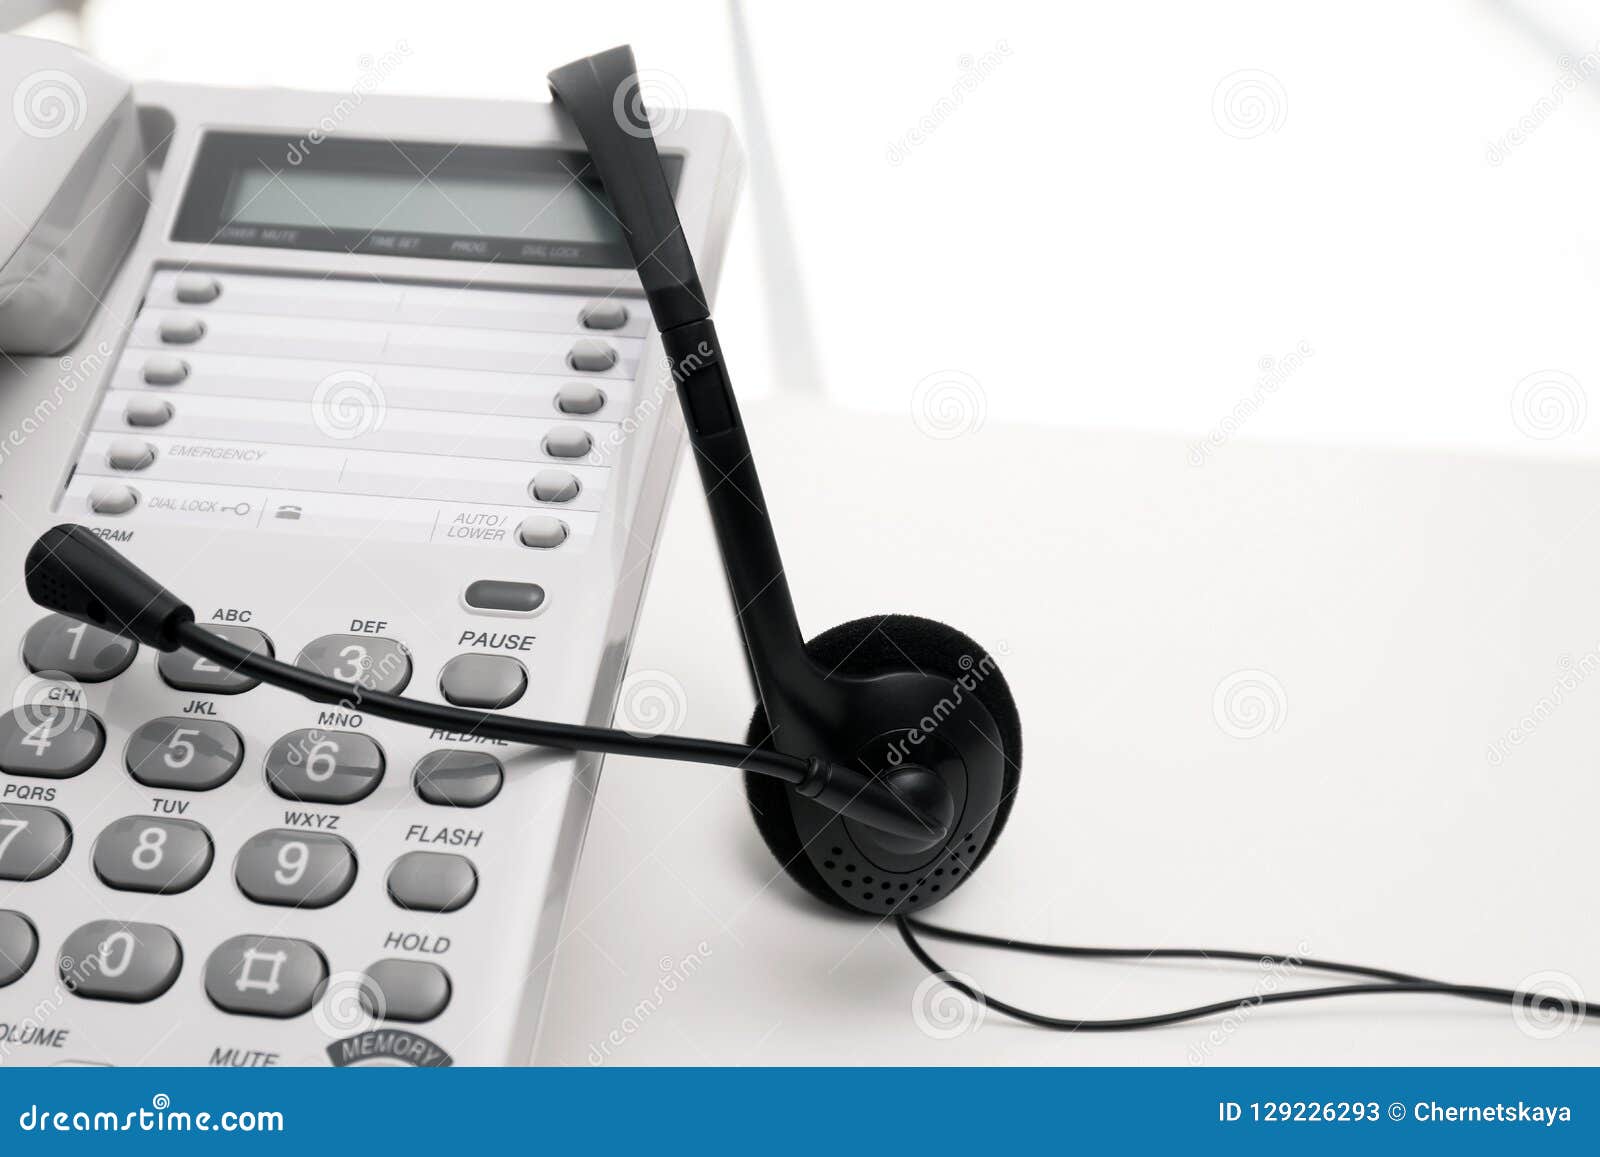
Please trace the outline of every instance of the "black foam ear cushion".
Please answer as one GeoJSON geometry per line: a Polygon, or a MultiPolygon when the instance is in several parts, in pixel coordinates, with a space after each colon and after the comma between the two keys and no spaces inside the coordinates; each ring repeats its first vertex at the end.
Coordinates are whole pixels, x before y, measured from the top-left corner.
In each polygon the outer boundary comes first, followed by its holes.
{"type": "MultiPolygon", "coordinates": [[[[967,635],[941,622],[915,616],[892,614],[865,617],[841,624],[811,639],[806,646],[807,655],[825,671],[860,677],[895,671],[919,670],[955,680],[972,667],[990,668],[988,652],[967,635]]],[[[754,821],[770,850],[793,879],[814,896],[835,907],[855,912],[827,885],[803,849],[786,796],[789,786],[774,777],[745,773],[745,786],[754,821]]],[[[1022,744],[1020,720],[1015,701],[998,666],[976,686],[974,694],[991,715],[1000,731],[1004,757],[1003,792],[987,843],[972,866],[976,870],[1006,825],[1020,778],[1022,744]]],[[[746,737],[752,747],[769,747],[771,727],[759,702],[746,737]]]]}

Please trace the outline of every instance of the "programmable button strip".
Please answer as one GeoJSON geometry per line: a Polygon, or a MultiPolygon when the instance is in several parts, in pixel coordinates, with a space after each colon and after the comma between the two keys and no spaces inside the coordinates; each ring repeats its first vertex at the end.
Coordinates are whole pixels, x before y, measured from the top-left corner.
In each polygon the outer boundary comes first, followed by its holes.
{"type": "Polygon", "coordinates": [[[532,550],[579,550],[593,534],[638,403],[634,383],[651,321],[638,301],[558,293],[411,286],[306,277],[157,271],[57,510],[64,514],[151,525],[184,525],[532,550]]]}
{"type": "MultiPolygon", "coordinates": [[[[330,974],[323,950],[308,940],[253,933],[235,934],[214,945],[186,944],[162,923],[99,919],[71,930],[48,961],[68,993],[85,1000],[145,1003],[165,996],[197,950],[203,988],[214,1005],[229,1014],[282,1019],[302,1015],[321,997],[330,974]]],[[[207,827],[194,820],[138,814],[113,818],[93,834],[90,861],[99,883],[115,892],[175,895],[195,887],[213,871],[229,871],[240,894],[265,908],[322,909],[338,903],[349,894],[360,870],[357,849],[340,834],[274,827],[253,833],[237,847],[220,847],[207,827]]],[[[224,718],[176,717],[151,718],[135,728],[117,762],[139,784],[182,793],[212,792],[258,759],[268,788],[285,801],[353,805],[370,795],[391,769],[380,743],[364,733],[302,728],[285,733],[263,754],[248,752],[242,736],[224,718]]],[[[89,772],[107,753],[105,724],[87,707],[47,699],[0,712],[0,776],[18,782],[72,779],[89,772]]],[[[37,620],[23,637],[23,661],[39,677],[89,684],[115,680],[131,667],[139,645],[56,613],[37,620]]],[[[20,790],[0,804],[0,880],[23,886],[57,872],[80,837],[65,815],[44,803],[49,793],[20,790]]],[[[403,852],[383,868],[384,891],[397,909],[446,914],[467,907],[479,890],[478,868],[467,855],[421,850],[403,852]]],[[[453,981],[441,964],[386,957],[372,962],[360,976],[359,999],[369,1016],[414,1024],[435,1019],[449,1006],[453,981]]],[[[327,635],[305,644],[295,661],[302,667],[384,692],[401,693],[417,673],[404,643],[383,636],[327,635]]],[[[443,747],[427,753],[409,769],[410,790],[424,803],[441,808],[480,808],[496,800],[505,781],[504,767],[491,752],[443,747]]],[[[438,674],[439,693],[450,703],[478,707],[509,706],[527,687],[526,670],[511,656],[472,654],[453,657],[438,674]]],[[[155,670],[170,687],[224,697],[248,693],[258,682],[182,652],[161,655],[155,670]]],[[[25,977],[48,951],[28,910],[0,909],[0,989],[25,977]]],[[[259,653],[273,654],[272,640],[250,626],[222,625],[207,628],[259,653]]],[[[26,904],[26,888],[10,888],[8,902],[26,904]]]]}

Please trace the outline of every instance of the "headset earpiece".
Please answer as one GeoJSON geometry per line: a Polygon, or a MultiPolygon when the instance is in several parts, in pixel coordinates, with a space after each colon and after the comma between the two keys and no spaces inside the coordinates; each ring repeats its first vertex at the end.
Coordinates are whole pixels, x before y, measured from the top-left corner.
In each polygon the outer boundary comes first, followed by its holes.
{"type": "Polygon", "coordinates": [[[832,813],[768,776],[745,775],[747,795],[757,827],[778,861],[801,886],[824,902],[847,910],[878,915],[901,914],[928,907],[953,892],[981,863],[1005,826],[1020,778],[1021,730],[1016,704],[1000,670],[986,650],[960,631],[931,619],[883,614],[846,622],[808,641],[805,652],[827,682],[848,685],[849,718],[820,730],[814,718],[772,719],[758,705],[748,735],[749,745],[787,751],[819,743],[826,757],[861,767],[881,777],[915,776],[917,768],[942,779],[956,805],[949,836],[931,848],[915,848],[832,813]]]}

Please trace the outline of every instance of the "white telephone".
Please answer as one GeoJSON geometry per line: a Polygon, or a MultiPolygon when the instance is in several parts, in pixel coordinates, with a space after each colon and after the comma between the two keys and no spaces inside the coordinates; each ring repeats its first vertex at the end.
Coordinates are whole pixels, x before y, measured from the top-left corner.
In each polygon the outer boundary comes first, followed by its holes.
{"type": "MultiPolygon", "coordinates": [[[[609,722],[681,441],[681,419],[637,277],[575,133],[544,104],[127,84],[76,52],[44,41],[0,36],[0,70],[15,90],[15,120],[0,127],[0,411],[0,574],[21,575],[27,545],[54,523],[78,521],[184,589],[200,619],[236,641],[372,687],[575,722],[609,722]]],[[[6,583],[0,606],[9,703],[0,704],[0,1064],[520,1063],[528,1058],[600,760],[428,731],[309,704],[182,652],[165,656],[37,608],[19,583],[6,583]]],[[[705,286],[714,287],[742,165],[726,120],[695,111],[658,135],[705,286]]]]}

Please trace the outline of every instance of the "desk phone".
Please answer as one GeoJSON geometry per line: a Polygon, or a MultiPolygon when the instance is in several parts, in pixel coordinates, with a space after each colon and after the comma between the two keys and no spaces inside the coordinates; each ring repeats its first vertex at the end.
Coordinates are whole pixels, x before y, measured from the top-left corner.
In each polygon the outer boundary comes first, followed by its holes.
{"type": "MultiPolygon", "coordinates": [[[[529,1058],[601,759],[390,723],[289,695],[185,652],[165,654],[38,608],[19,582],[28,545],[54,523],[81,522],[144,567],[180,580],[200,620],[231,639],[333,676],[426,699],[598,725],[611,721],[684,429],[661,349],[617,224],[574,130],[550,105],[126,83],[58,44],[4,36],[0,62],[23,86],[1,140],[0,196],[16,219],[0,227],[0,575],[7,714],[0,715],[0,1064],[520,1064],[529,1058]]],[[[656,129],[686,236],[714,286],[742,166],[726,119],[691,111],[656,129]]]]}

